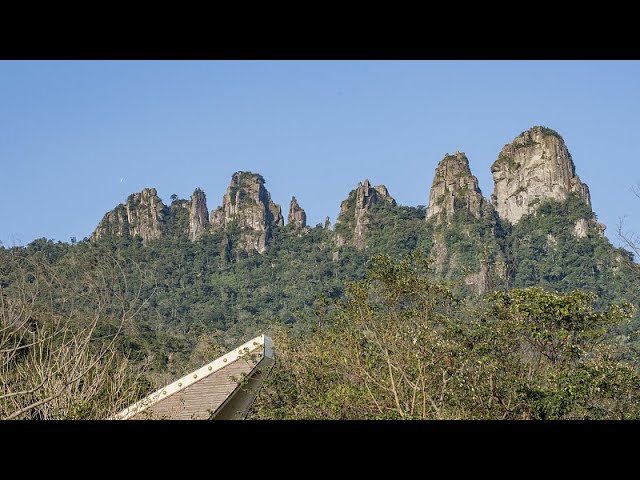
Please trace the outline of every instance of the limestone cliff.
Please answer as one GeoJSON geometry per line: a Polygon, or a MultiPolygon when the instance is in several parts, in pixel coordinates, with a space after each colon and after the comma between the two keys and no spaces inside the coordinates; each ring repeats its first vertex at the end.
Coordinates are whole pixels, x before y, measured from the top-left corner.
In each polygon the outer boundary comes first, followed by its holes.
{"type": "Polygon", "coordinates": [[[366,235],[370,219],[370,210],[374,205],[379,204],[392,207],[396,207],[396,201],[392,198],[387,189],[384,185],[372,186],[367,178],[364,183],[358,183],[358,187],[354,190],[350,192],[349,197],[341,203],[340,212],[335,224],[335,229],[337,233],[336,240],[339,246],[343,245],[349,241],[357,248],[361,249],[365,247],[366,235]]]}
{"type": "Polygon", "coordinates": [[[479,218],[492,214],[493,209],[487,200],[483,197],[478,185],[478,180],[470,171],[468,159],[464,153],[457,152],[453,155],[446,154],[437,166],[429,196],[429,204],[426,214],[426,220],[436,217],[438,223],[446,219],[450,222],[454,214],[459,211],[465,211],[474,217],[479,218]]]}
{"type": "Polygon", "coordinates": [[[211,212],[210,221],[212,228],[223,228],[235,223],[244,233],[242,242],[246,252],[255,251],[263,253],[272,236],[272,231],[275,226],[284,226],[284,221],[280,206],[273,202],[269,193],[264,186],[265,182],[262,175],[241,171],[233,174],[231,182],[223,198],[222,206],[211,212]]]}
{"type": "Polygon", "coordinates": [[[201,237],[201,236],[207,229],[209,225],[209,213],[207,207],[205,194],[201,189],[197,188],[192,195],[189,207],[189,235],[191,240],[194,241],[201,237]]]}
{"type": "Polygon", "coordinates": [[[299,205],[295,196],[293,196],[291,200],[289,211],[288,215],[287,224],[294,226],[296,228],[302,228],[306,227],[306,212],[299,205]]]}
{"type": "Polygon", "coordinates": [[[587,205],[591,204],[589,190],[576,174],[574,163],[562,137],[554,131],[545,127],[536,126],[520,134],[512,143],[505,145],[491,168],[495,184],[492,201],[500,217],[516,224],[522,216],[534,212],[537,204],[546,199],[562,201],[566,199],[570,193],[577,193],[587,205]]]}
{"type": "Polygon", "coordinates": [[[162,238],[165,234],[165,221],[168,214],[168,209],[157,195],[156,188],[146,188],[141,192],[130,195],[125,204],[121,204],[105,215],[90,239],[96,240],[109,235],[122,236],[141,237],[144,243],[162,238]]]}

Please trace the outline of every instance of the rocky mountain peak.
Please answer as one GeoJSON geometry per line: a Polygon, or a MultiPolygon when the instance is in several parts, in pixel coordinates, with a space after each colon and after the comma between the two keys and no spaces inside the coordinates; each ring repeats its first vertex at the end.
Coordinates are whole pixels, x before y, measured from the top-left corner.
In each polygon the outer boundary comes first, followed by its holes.
{"type": "Polygon", "coordinates": [[[562,201],[571,193],[577,193],[587,205],[591,204],[589,189],[575,173],[575,166],[563,139],[557,132],[546,127],[536,126],[520,134],[512,143],[505,145],[491,168],[495,183],[492,201],[500,217],[516,224],[522,216],[534,212],[540,202],[548,199],[562,201]]]}
{"type": "MultiPolygon", "coordinates": [[[[364,248],[366,233],[368,229],[369,220],[369,211],[373,205],[380,204],[395,207],[396,203],[395,199],[389,194],[388,190],[384,185],[372,186],[367,178],[364,183],[360,182],[355,190],[351,191],[348,198],[342,202],[339,215],[336,221],[336,229],[340,225],[340,230],[353,231],[353,245],[359,248],[364,248]]],[[[345,244],[346,240],[345,236],[338,234],[337,240],[339,245],[345,244]]]]}
{"type": "Polygon", "coordinates": [[[142,192],[133,194],[128,197],[126,203],[118,205],[115,209],[105,215],[90,238],[96,240],[109,235],[122,236],[141,237],[144,243],[162,238],[165,233],[165,220],[168,214],[168,209],[158,196],[155,188],[144,188],[142,192]]]}
{"type": "Polygon", "coordinates": [[[260,175],[255,173],[241,171],[233,174],[231,182],[223,198],[222,206],[211,212],[210,221],[213,228],[223,228],[235,221],[241,229],[252,233],[244,236],[245,250],[263,252],[272,236],[272,230],[274,226],[284,226],[284,219],[281,212],[281,207],[273,202],[269,193],[264,186],[266,180],[260,175]]]}
{"type": "Polygon", "coordinates": [[[209,212],[207,208],[205,193],[197,187],[192,195],[189,210],[189,236],[192,241],[196,240],[205,232],[209,225],[209,212]]]}
{"type": "Polygon", "coordinates": [[[306,227],[306,212],[299,205],[295,196],[293,196],[291,200],[290,205],[288,216],[287,223],[296,227],[297,228],[302,228],[306,227]]]}
{"type": "Polygon", "coordinates": [[[458,211],[466,211],[477,218],[484,216],[492,208],[487,200],[483,197],[476,177],[472,175],[467,157],[464,153],[458,151],[452,155],[447,153],[437,166],[429,196],[429,204],[426,214],[426,220],[437,216],[439,223],[444,218],[450,218],[458,211]]]}

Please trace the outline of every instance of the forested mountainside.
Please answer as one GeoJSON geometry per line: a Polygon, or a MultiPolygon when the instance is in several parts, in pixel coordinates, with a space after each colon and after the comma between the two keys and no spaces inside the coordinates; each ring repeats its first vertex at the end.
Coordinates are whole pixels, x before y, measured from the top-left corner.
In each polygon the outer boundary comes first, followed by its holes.
{"type": "MultiPolygon", "coordinates": [[[[219,207],[208,210],[206,193],[197,188],[190,199],[172,198],[170,204],[164,203],[153,187],[131,195],[103,217],[90,238],[72,245],[40,238],[25,247],[1,248],[2,264],[1,279],[8,293],[18,267],[28,272],[35,261],[46,265],[59,282],[73,284],[79,270],[90,276],[103,261],[111,262],[128,282],[121,292],[126,301],[140,300],[133,320],[123,333],[122,353],[135,362],[148,361],[146,367],[160,382],[201,363],[209,344],[232,347],[276,324],[296,324],[310,318],[329,301],[343,298],[346,282],[363,279],[371,258],[381,254],[397,259],[412,254],[429,259],[431,280],[447,282],[454,294],[478,300],[492,292],[538,286],[547,291],[567,293],[577,289],[597,294],[596,307],[622,302],[640,305],[640,270],[631,253],[611,245],[593,210],[588,187],[579,178],[572,158],[560,134],[545,127],[532,127],[503,147],[491,168],[496,186],[489,199],[482,194],[465,153],[446,154],[436,168],[426,208],[399,205],[384,185],[372,185],[368,179],[358,184],[342,202],[333,229],[329,217],[323,225],[308,226],[303,207],[292,197],[286,223],[280,206],[274,202],[261,174],[241,171],[235,173],[219,207]]],[[[77,298],[78,308],[92,311],[94,298],[77,298]]],[[[97,327],[106,335],[118,322],[105,322],[97,327]]],[[[637,329],[637,320],[624,329],[637,329]]]]}

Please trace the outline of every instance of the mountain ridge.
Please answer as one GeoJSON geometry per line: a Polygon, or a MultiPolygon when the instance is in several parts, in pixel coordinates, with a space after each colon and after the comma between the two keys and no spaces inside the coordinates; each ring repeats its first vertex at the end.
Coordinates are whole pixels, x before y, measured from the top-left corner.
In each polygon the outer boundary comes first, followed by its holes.
{"type": "MultiPolygon", "coordinates": [[[[443,221],[442,212],[449,216],[462,205],[475,216],[491,216],[494,209],[501,220],[516,224],[523,215],[535,212],[539,204],[547,199],[565,200],[569,194],[576,193],[591,207],[589,188],[576,174],[575,165],[562,137],[555,131],[547,127],[535,126],[520,134],[503,147],[491,167],[495,187],[489,198],[483,196],[476,177],[471,170],[465,153],[446,154],[437,166],[429,193],[426,220],[435,217],[439,223],[443,221]]],[[[286,225],[281,207],[272,201],[270,192],[266,189],[264,177],[258,173],[240,171],[234,173],[221,205],[211,211],[207,210],[205,193],[197,187],[190,200],[174,200],[180,206],[189,209],[189,228],[184,232],[194,242],[207,232],[227,225],[235,218],[242,229],[256,233],[246,237],[246,250],[263,253],[271,240],[273,228],[286,225]]],[[[130,194],[126,202],[106,213],[90,238],[94,241],[106,235],[125,236],[140,236],[144,243],[163,238],[167,231],[165,224],[178,209],[163,204],[154,188],[145,188],[139,193],[130,194]]],[[[343,230],[335,236],[339,247],[350,240],[359,248],[366,248],[368,212],[372,205],[383,198],[392,208],[397,204],[384,185],[372,186],[366,178],[340,203],[340,212],[334,224],[334,229],[343,230]],[[355,208],[352,219],[346,217],[347,208],[355,208]],[[351,196],[355,196],[356,207],[349,205],[351,196]],[[349,223],[351,232],[339,227],[349,223]]],[[[286,224],[293,222],[306,228],[306,214],[293,196],[286,224]]],[[[605,225],[580,219],[574,226],[576,236],[585,237],[591,225],[604,235],[605,225]]]]}
{"type": "MultiPolygon", "coordinates": [[[[322,229],[321,240],[332,262],[340,262],[352,250],[366,254],[395,252],[402,255],[418,249],[429,254],[435,274],[444,280],[462,283],[469,292],[481,295],[492,290],[530,284],[562,282],[577,263],[586,269],[608,271],[616,266],[608,261],[595,266],[586,253],[613,256],[613,247],[604,234],[605,226],[599,223],[593,210],[588,186],[580,180],[570,153],[562,137],[547,127],[535,126],[517,136],[502,148],[491,167],[495,189],[489,198],[485,197],[464,153],[445,154],[435,169],[425,212],[416,207],[399,205],[384,185],[374,185],[367,179],[357,185],[340,204],[340,211],[331,230],[328,216],[324,226],[306,227],[306,214],[293,195],[286,224],[281,207],[273,201],[261,174],[242,171],[234,173],[220,206],[211,210],[207,219],[206,195],[197,188],[190,200],[174,200],[169,208],[163,205],[154,188],[130,195],[126,203],[107,213],[92,237],[93,242],[107,235],[141,237],[144,245],[176,235],[198,242],[217,233],[222,242],[223,256],[231,262],[236,255],[266,255],[279,229],[295,230],[298,237],[315,238],[314,229],[322,229]],[[546,212],[563,212],[557,222],[548,221],[546,212]],[[545,263],[543,270],[531,265],[532,257],[535,264],[545,263]],[[562,259],[552,259],[560,251],[566,251],[562,259]],[[582,252],[574,259],[575,251],[582,252]],[[570,205],[569,211],[562,204],[570,205]]],[[[568,283],[585,284],[585,279],[575,278],[568,283]]]]}

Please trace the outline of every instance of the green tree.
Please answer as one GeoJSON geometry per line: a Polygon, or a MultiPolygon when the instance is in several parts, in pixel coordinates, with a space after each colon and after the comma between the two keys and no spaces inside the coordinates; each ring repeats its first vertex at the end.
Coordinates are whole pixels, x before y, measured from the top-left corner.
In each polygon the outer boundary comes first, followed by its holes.
{"type": "Polygon", "coordinates": [[[623,358],[628,349],[624,339],[608,337],[608,330],[631,317],[631,305],[613,305],[601,311],[595,310],[593,294],[578,292],[567,294],[548,293],[538,288],[523,289],[489,295],[483,307],[471,307],[455,297],[447,286],[433,282],[428,262],[418,255],[397,262],[386,256],[376,256],[371,260],[366,279],[345,285],[345,297],[335,302],[327,302],[315,321],[304,326],[273,328],[278,361],[270,379],[260,395],[254,409],[254,418],[320,418],[475,419],[639,418],[640,414],[640,377],[635,367],[623,358]]]}

